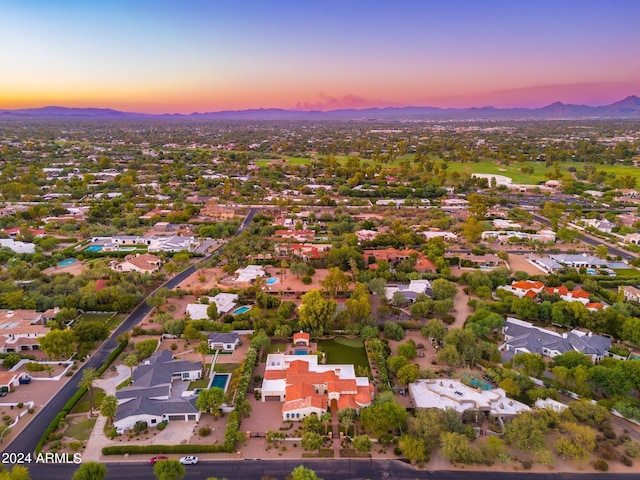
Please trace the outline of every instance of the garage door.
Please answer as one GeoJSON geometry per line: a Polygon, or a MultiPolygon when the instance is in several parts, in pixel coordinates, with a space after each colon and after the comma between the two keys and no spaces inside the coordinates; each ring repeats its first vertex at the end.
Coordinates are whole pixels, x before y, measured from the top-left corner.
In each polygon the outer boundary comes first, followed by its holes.
{"type": "Polygon", "coordinates": [[[184,421],[185,419],[185,415],[169,415],[168,418],[171,421],[184,421]]]}
{"type": "Polygon", "coordinates": [[[188,416],[188,420],[196,420],[196,415],[194,414],[189,414],[188,416]]]}
{"type": "Polygon", "coordinates": [[[281,399],[279,395],[268,395],[264,397],[265,399],[265,401],[281,401],[281,399]]]}

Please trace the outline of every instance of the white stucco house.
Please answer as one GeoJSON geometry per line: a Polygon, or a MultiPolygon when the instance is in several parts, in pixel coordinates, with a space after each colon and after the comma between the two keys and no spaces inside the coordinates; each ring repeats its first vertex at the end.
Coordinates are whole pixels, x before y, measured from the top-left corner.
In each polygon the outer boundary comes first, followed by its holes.
{"type": "Polygon", "coordinates": [[[131,386],[123,388],[115,393],[119,403],[114,420],[114,426],[119,433],[133,428],[138,421],[146,422],[148,426],[152,427],[164,421],[179,421],[200,420],[200,411],[194,404],[197,396],[183,397],[173,392],[173,383],[178,380],[191,382],[200,379],[202,375],[202,366],[200,362],[193,363],[185,360],[174,359],[172,353],[167,350],[159,350],[154,353],[134,370],[131,386]]]}
{"type": "Polygon", "coordinates": [[[236,351],[235,350],[240,343],[239,334],[236,332],[223,333],[219,332],[213,332],[208,335],[208,340],[209,348],[213,350],[222,350],[228,352],[236,351]]]}

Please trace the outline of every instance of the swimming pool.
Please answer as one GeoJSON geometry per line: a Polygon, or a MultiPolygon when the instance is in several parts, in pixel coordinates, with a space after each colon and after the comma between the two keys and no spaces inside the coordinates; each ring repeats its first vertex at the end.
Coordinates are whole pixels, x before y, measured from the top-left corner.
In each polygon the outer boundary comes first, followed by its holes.
{"type": "Polygon", "coordinates": [[[87,246],[86,251],[91,252],[98,252],[102,250],[103,248],[103,246],[99,245],[92,245],[88,247],[87,246]]]}
{"type": "Polygon", "coordinates": [[[212,380],[211,387],[217,387],[221,388],[226,392],[231,375],[232,374],[226,373],[215,373],[213,378],[212,380]]]}
{"type": "Polygon", "coordinates": [[[61,267],[63,267],[71,265],[77,262],[77,259],[73,258],[68,258],[70,259],[61,260],[63,261],[58,262],[58,266],[61,267]]]}
{"type": "Polygon", "coordinates": [[[295,355],[307,355],[308,353],[309,352],[305,349],[296,349],[294,352],[295,355]]]}
{"type": "Polygon", "coordinates": [[[273,285],[277,283],[278,281],[278,279],[273,277],[267,279],[266,282],[267,285],[273,285]]]}
{"type": "Polygon", "coordinates": [[[590,269],[586,269],[586,273],[590,275],[596,275],[597,271],[594,269],[588,268],[590,269]]]}
{"type": "Polygon", "coordinates": [[[480,388],[482,390],[491,390],[492,388],[490,384],[484,381],[480,380],[476,378],[472,378],[470,382],[470,385],[476,388],[480,388]]]}
{"type": "Polygon", "coordinates": [[[248,312],[251,308],[250,306],[243,306],[239,307],[232,312],[233,315],[244,313],[248,312]]]}

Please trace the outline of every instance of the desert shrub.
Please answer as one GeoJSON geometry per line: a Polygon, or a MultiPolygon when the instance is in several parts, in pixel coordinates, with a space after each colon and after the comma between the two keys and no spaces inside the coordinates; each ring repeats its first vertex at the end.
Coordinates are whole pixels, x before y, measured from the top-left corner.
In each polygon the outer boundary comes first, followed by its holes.
{"type": "Polygon", "coordinates": [[[522,460],[522,465],[525,470],[528,470],[532,468],[532,462],[528,460],[524,460],[523,462],[522,460]]]}
{"type": "Polygon", "coordinates": [[[158,424],[156,428],[157,428],[157,430],[161,431],[165,429],[167,424],[164,422],[162,422],[158,424]]]}
{"type": "Polygon", "coordinates": [[[211,428],[209,427],[203,426],[205,427],[201,427],[198,432],[201,437],[205,437],[211,434],[211,428]]]}
{"type": "Polygon", "coordinates": [[[602,471],[604,471],[603,472],[608,470],[608,463],[601,459],[599,459],[595,461],[593,465],[595,470],[602,471]]]}

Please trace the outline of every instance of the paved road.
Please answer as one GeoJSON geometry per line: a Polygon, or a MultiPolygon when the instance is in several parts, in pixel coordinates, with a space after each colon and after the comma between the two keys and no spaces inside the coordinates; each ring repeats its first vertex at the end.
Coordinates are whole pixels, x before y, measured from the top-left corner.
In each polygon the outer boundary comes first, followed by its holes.
{"type": "MultiPolygon", "coordinates": [[[[94,354],[80,367],[76,373],[61,389],[39,412],[31,421],[2,451],[9,452],[22,453],[33,452],[44,431],[62,409],[66,402],[71,398],[78,388],[84,370],[88,368],[98,369],[105,361],[109,355],[118,345],[116,338],[123,333],[129,331],[143,320],[152,309],[145,301],[132,311],[117,329],[113,332],[108,340],[100,346],[94,354]]],[[[179,273],[159,287],[171,289],[175,287],[196,271],[197,264],[191,266],[179,273]]],[[[237,233],[239,233],[247,227],[258,210],[251,209],[237,233]]],[[[202,261],[206,261],[215,251],[205,257],[202,261]]]]}
{"type": "MultiPolygon", "coordinates": [[[[186,466],[185,480],[202,480],[210,476],[232,480],[257,480],[265,476],[271,476],[281,480],[296,467],[301,464],[314,470],[319,477],[328,480],[386,479],[405,480],[425,479],[434,480],[509,480],[516,478],[520,480],[600,480],[604,478],[602,473],[575,474],[549,473],[524,473],[485,471],[478,472],[466,471],[438,471],[418,470],[402,462],[395,460],[386,460],[330,459],[326,460],[250,460],[201,462],[197,465],[186,466]]],[[[153,469],[150,464],[132,463],[116,463],[107,465],[108,469],[107,480],[123,479],[154,480],[153,469]]],[[[29,466],[32,480],[69,480],[78,467],[74,465],[48,465],[38,464],[29,466]]],[[[616,480],[637,480],[637,474],[608,474],[605,478],[612,478],[616,480]]]]}
{"type": "MultiPolygon", "coordinates": [[[[576,239],[588,245],[596,247],[600,245],[606,245],[609,250],[609,255],[614,256],[619,256],[625,260],[634,260],[637,256],[634,254],[622,249],[602,240],[584,233],[579,233],[576,239]]],[[[532,214],[535,220],[545,225],[550,226],[551,222],[547,218],[537,214],[532,214]]]]}

